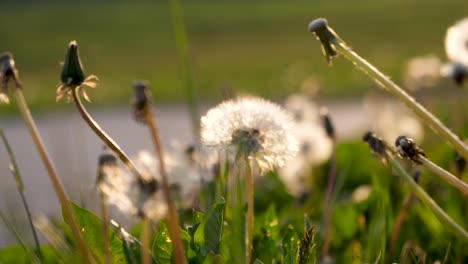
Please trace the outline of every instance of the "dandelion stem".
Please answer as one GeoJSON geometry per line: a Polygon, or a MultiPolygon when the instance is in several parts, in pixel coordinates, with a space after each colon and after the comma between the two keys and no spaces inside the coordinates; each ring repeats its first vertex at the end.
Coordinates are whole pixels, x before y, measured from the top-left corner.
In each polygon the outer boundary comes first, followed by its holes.
{"type": "Polygon", "coordinates": [[[107,264],[111,264],[110,243],[109,239],[108,224],[108,216],[107,209],[105,201],[106,197],[102,192],[100,196],[100,197],[102,225],[103,237],[105,249],[105,263],[107,264]]]}
{"type": "Polygon", "coordinates": [[[423,156],[422,155],[418,155],[417,159],[425,166],[434,173],[441,177],[444,180],[450,184],[458,189],[466,195],[468,194],[468,184],[467,184],[459,179],[455,176],[445,170],[423,156]]]}
{"type": "Polygon", "coordinates": [[[252,247],[253,238],[254,216],[254,184],[253,171],[252,167],[251,162],[248,156],[245,157],[246,189],[247,204],[246,225],[246,263],[250,263],[251,261],[253,248],[252,247]]]}
{"type": "Polygon", "coordinates": [[[185,86],[187,97],[187,102],[191,118],[192,124],[192,131],[195,136],[199,135],[199,117],[197,111],[197,102],[195,93],[194,88],[193,71],[192,64],[188,49],[188,44],[185,27],[181,4],[179,0],[169,0],[171,18],[173,31],[175,38],[175,42],[180,64],[182,76],[183,86],[185,86]]]}
{"type": "Polygon", "coordinates": [[[411,191],[434,213],[441,223],[449,227],[450,230],[456,235],[463,239],[466,244],[468,241],[468,233],[460,226],[442,209],[438,205],[414,180],[402,167],[394,157],[390,158],[390,163],[393,167],[403,178],[407,182],[409,186],[411,191]]]}
{"type": "Polygon", "coordinates": [[[26,124],[37,149],[49,175],[51,181],[62,207],[66,219],[69,225],[78,248],[78,250],[85,263],[93,263],[89,250],[81,234],[77,223],[73,215],[69,200],[69,199],[57,174],[54,166],[48,154],[33,118],[31,114],[23,94],[22,89],[19,88],[15,89],[15,95],[18,105],[20,111],[26,124]]]}
{"type": "Polygon", "coordinates": [[[324,51],[328,51],[328,58],[336,54],[337,51],[350,61],[389,92],[395,96],[413,110],[415,114],[419,116],[435,133],[443,137],[464,157],[468,160],[468,146],[439,120],[407,93],[382,73],[375,67],[349,48],[331,28],[327,24],[326,20],[322,19],[317,19],[312,22],[309,27],[309,30],[314,32],[318,36],[324,47],[329,47],[324,51]]]}
{"type": "Polygon", "coordinates": [[[172,240],[173,246],[174,247],[175,261],[178,264],[186,263],[185,255],[183,250],[179,228],[179,219],[177,215],[177,212],[171,200],[168,179],[166,172],[163,153],[161,144],[154,115],[152,111],[151,107],[148,107],[146,114],[146,122],[149,128],[151,136],[159,162],[159,171],[161,176],[162,182],[163,194],[167,203],[168,211],[167,223],[172,240]]]}
{"type": "Polygon", "coordinates": [[[330,165],[330,167],[327,186],[326,193],[323,210],[324,232],[324,245],[322,251],[323,257],[327,256],[328,254],[331,237],[330,236],[330,231],[332,218],[331,217],[332,212],[331,207],[331,199],[335,180],[336,174],[336,140],[332,138],[333,150],[330,165]]]}
{"type": "Polygon", "coordinates": [[[150,249],[150,222],[149,220],[145,215],[142,220],[142,225],[140,238],[141,242],[141,249],[142,247],[141,254],[141,260],[142,264],[150,264],[151,262],[150,249]]]}
{"type": "Polygon", "coordinates": [[[394,247],[402,226],[404,220],[407,214],[409,206],[410,205],[412,200],[413,200],[414,194],[415,193],[411,192],[405,197],[402,207],[396,220],[392,230],[390,242],[389,249],[387,256],[390,259],[393,253],[394,247]]]}
{"type": "Polygon", "coordinates": [[[111,149],[128,168],[133,174],[140,178],[141,178],[141,175],[136,168],[134,164],[130,159],[115,141],[102,129],[96,121],[92,118],[83,105],[79,95],[78,87],[74,87],[72,91],[73,100],[80,114],[85,121],[88,125],[103,142],[111,149]]]}
{"type": "Polygon", "coordinates": [[[29,206],[24,193],[24,187],[22,179],[16,161],[15,157],[7,139],[2,129],[0,127],[0,135],[2,139],[9,156],[11,168],[11,171],[16,180],[17,186],[27,217],[33,236],[36,248],[37,253],[41,263],[43,262],[43,258],[42,253],[40,249],[40,245],[36,230],[33,225],[32,216],[30,211],[29,206]]]}
{"type": "MultiPolygon", "coordinates": [[[[4,214],[0,211],[0,217],[3,221],[7,227],[13,234],[19,243],[23,248],[25,251],[31,258],[32,259],[34,258],[34,254],[30,251],[26,245],[26,244],[10,221],[6,218],[4,214]]],[[[41,260],[41,264],[43,262],[42,258],[41,260]]]]}

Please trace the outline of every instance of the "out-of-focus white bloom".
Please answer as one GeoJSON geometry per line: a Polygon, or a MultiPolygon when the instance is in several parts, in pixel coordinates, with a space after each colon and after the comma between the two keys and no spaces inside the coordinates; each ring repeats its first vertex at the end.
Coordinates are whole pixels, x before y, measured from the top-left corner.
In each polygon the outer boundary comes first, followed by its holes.
{"type": "Polygon", "coordinates": [[[300,94],[293,94],[288,97],[284,103],[284,107],[293,114],[295,121],[300,122],[305,121],[314,123],[319,121],[319,107],[315,104],[305,96],[300,94]]]}
{"type": "Polygon", "coordinates": [[[141,179],[124,169],[119,168],[115,157],[110,154],[104,154],[99,158],[98,177],[96,186],[100,192],[104,195],[105,202],[116,207],[123,213],[131,216],[146,217],[156,222],[163,218],[166,213],[166,205],[160,187],[158,174],[149,174],[141,164],[149,165],[148,157],[143,155],[141,159],[135,159],[138,164],[138,168],[142,175],[141,179]]]}
{"type": "MultiPolygon", "coordinates": [[[[192,161],[185,151],[182,150],[177,152],[164,154],[165,163],[165,167],[168,179],[168,183],[172,191],[176,193],[185,203],[191,203],[197,191],[200,189],[202,180],[201,177],[201,171],[197,163],[193,162],[192,161]]],[[[153,155],[146,151],[141,151],[135,160],[135,164],[141,173],[147,177],[152,177],[158,181],[161,181],[161,177],[159,171],[159,162],[153,155]]]]}
{"type": "Polygon", "coordinates": [[[468,17],[459,21],[448,29],[445,38],[445,48],[447,56],[452,62],[460,63],[466,67],[468,67],[468,17]]]}
{"type": "Polygon", "coordinates": [[[427,56],[416,57],[409,60],[407,64],[405,75],[405,85],[411,90],[415,90],[429,88],[436,86],[440,78],[441,73],[440,72],[441,64],[439,58],[434,55],[425,55],[427,56]]]}
{"type": "Polygon", "coordinates": [[[352,196],[352,200],[357,203],[363,202],[369,198],[373,190],[371,186],[367,185],[361,185],[353,191],[352,196]]]}
{"type": "Polygon", "coordinates": [[[106,202],[116,207],[123,212],[130,215],[134,215],[138,212],[133,202],[135,194],[134,187],[135,189],[135,180],[133,176],[119,168],[115,157],[110,154],[102,154],[99,160],[98,177],[96,184],[97,188],[104,197],[106,202]]]}
{"type": "Polygon", "coordinates": [[[371,126],[368,130],[374,131],[383,139],[388,142],[394,142],[398,136],[407,136],[412,138],[418,142],[422,142],[424,138],[424,129],[423,125],[419,120],[406,106],[401,103],[387,100],[376,97],[368,97],[364,103],[364,106],[367,112],[371,113],[372,117],[371,126]]]}
{"type": "Polygon", "coordinates": [[[201,138],[204,145],[221,149],[232,148],[236,151],[237,155],[243,155],[254,159],[262,171],[270,170],[276,167],[280,167],[284,165],[285,161],[293,157],[297,151],[297,142],[293,135],[292,131],[294,123],[292,117],[278,105],[260,98],[241,98],[227,101],[226,101],[211,109],[201,119],[201,138]]]}
{"type": "Polygon", "coordinates": [[[331,157],[333,145],[330,139],[326,134],[324,128],[317,123],[303,122],[297,125],[294,132],[299,144],[299,152],[295,159],[290,161],[286,162],[285,166],[280,169],[279,176],[286,186],[289,192],[294,195],[300,195],[310,187],[309,183],[307,178],[311,168],[318,166],[326,162],[331,157]]]}

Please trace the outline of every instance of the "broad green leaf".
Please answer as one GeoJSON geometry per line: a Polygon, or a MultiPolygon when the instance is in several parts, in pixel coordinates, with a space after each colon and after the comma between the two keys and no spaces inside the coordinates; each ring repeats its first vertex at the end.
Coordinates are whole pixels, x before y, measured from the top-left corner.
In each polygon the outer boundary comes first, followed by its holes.
{"type": "Polygon", "coordinates": [[[10,247],[4,248],[0,250],[0,263],[29,263],[31,262],[30,257],[25,251],[23,247],[19,245],[15,245],[10,247]]]}
{"type": "MultiPolygon", "coordinates": [[[[93,257],[97,259],[99,262],[104,263],[105,261],[105,246],[103,236],[102,225],[102,221],[95,215],[71,202],[72,210],[73,214],[82,233],[82,235],[92,253],[93,257]]],[[[125,263],[125,254],[124,256],[122,241],[118,239],[116,235],[112,229],[108,228],[110,246],[111,260],[112,263],[125,263]]]]}
{"type": "Polygon", "coordinates": [[[169,232],[167,226],[164,222],[160,222],[156,236],[153,243],[153,254],[158,263],[165,264],[170,264],[172,259],[173,247],[169,232]]]}
{"type": "Polygon", "coordinates": [[[206,256],[209,252],[213,252],[217,256],[220,252],[220,243],[222,236],[224,221],[224,214],[225,200],[221,197],[219,202],[214,205],[207,214],[205,218],[197,229],[194,236],[195,242],[201,246],[201,251],[202,255],[206,256]]]}

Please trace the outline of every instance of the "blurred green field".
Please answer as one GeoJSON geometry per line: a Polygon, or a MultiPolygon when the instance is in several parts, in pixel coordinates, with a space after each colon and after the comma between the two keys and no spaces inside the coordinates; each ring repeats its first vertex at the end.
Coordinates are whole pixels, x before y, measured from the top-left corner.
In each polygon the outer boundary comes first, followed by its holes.
{"type": "MultiPolygon", "coordinates": [[[[343,59],[335,60],[332,70],[328,67],[321,53],[319,43],[307,29],[308,22],[318,17],[326,17],[339,34],[357,51],[398,82],[408,57],[433,53],[444,59],[443,40],[446,28],[467,14],[468,1],[457,0],[443,1],[434,0],[332,1],[282,1],[276,0],[262,1],[221,1],[194,0],[182,2],[194,64],[197,96],[200,100],[220,100],[220,86],[228,85],[237,90],[272,98],[279,98],[293,91],[297,91],[302,80],[312,75],[318,76],[325,88],[321,92],[322,96],[335,98],[361,95],[372,86],[372,82],[343,59]]],[[[152,92],[157,102],[179,102],[184,101],[167,1],[108,1],[98,2],[56,1],[18,1],[11,3],[0,1],[2,21],[0,25],[0,51],[11,51],[15,56],[26,91],[26,95],[34,109],[55,109],[55,88],[59,80],[60,64],[64,57],[67,43],[75,38],[80,45],[82,58],[86,72],[98,75],[101,81],[99,88],[89,93],[97,105],[128,102],[131,92],[131,84],[134,79],[148,79],[152,85],[152,92]]],[[[2,112],[9,112],[13,107],[2,107],[2,112]]]]}

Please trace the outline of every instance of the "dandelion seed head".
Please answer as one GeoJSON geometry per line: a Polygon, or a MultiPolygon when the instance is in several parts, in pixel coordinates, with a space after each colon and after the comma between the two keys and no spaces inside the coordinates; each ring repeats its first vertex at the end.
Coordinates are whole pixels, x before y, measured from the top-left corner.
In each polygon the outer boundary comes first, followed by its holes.
{"type": "Polygon", "coordinates": [[[331,139],[327,135],[323,127],[316,123],[302,122],[295,127],[294,132],[296,138],[298,142],[299,150],[297,156],[292,160],[287,161],[285,165],[280,170],[279,176],[289,191],[293,195],[300,195],[311,187],[308,178],[308,173],[311,168],[321,165],[327,161],[331,157],[333,146],[331,139]]]}
{"type": "Polygon", "coordinates": [[[448,59],[454,62],[460,63],[466,67],[468,67],[468,17],[457,22],[452,26],[448,29],[445,38],[445,49],[448,59]]]}
{"type": "Polygon", "coordinates": [[[311,122],[318,122],[319,118],[319,109],[317,105],[303,95],[299,94],[293,94],[288,97],[284,103],[284,107],[290,112],[291,112],[295,120],[298,122],[306,121],[311,122]]]}
{"type": "Polygon", "coordinates": [[[261,170],[266,170],[283,166],[285,161],[293,157],[296,153],[298,149],[297,142],[292,133],[294,123],[291,116],[278,105],[260,98],[247,97],[226,101],[208,111],[201,119],[201,138],[204,145],[221,149],[229,148],[235,150],[237,154],[244,155],[255,159],[261,170]]]}
{"type": "Polygon", "coordinates": [[[368,199],[372,193],[373,189],[370,185],[361,185],[353,191],[352,196],[352,200],[356,203],[360,203],[368,199]]]}
{"type": "Polygon", "coordinates": [[[427,56],[415,57],[408,61],[405,74],[405,85],[411,90],[415,91],[419,89],[424,89],[431,88],[437,85],[441,75],[441,63],[439,58],[434,55],[425,55],[427,56]]]}

